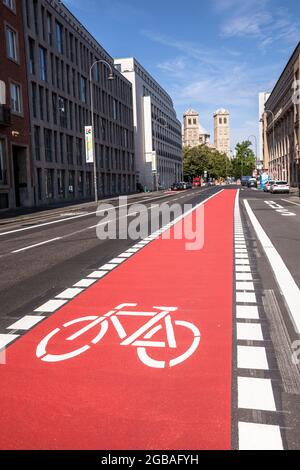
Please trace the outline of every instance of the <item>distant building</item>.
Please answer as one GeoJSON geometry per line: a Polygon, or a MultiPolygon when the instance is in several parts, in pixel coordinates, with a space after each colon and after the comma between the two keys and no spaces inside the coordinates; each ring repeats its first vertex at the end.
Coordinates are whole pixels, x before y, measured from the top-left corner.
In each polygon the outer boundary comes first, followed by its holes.
{"type": "Polygon", "coordinates": [[[30,150],[30,134],[29,105],[27,87],[26,60],[23,27],[22,2],[11,0],[9,1],[1,1],[0,8],[0,125],[0,211],[22,206],[30,206],[33,202],[33,191],[31,173],[30,150]]]}
{"type": "Polygon", "coordinates": [[[209,144],[210,139],[210,135],[201,125],[199,119],[199,113],[193,109],[189,109],[184,113],[183,120],[183,145],[191,148],[196,146],[205,144],[205,145],[209,144]]]}
{"type": "Polygon", "coordinates": [[[266,143],[268,150],[268,163],[269,173],[272,178],[286,180],[293,186],[297,186],[300,182],[300,173],[299,169],[300,157],[300,61],[300,42],[298,44],[274,87],[274,88],[265,105],[265,112],[263,120],[265,124],[263,130],[266,143]]]}
{"type": "Polygon", "coordinates": [[[152,190],[158,189],[159,187],[168,188],[175,182],[182,180],[182,156],[181,125],[176,115],[172,100],[168,94],[135,58],[115,59],[115,66],[132,85],[134,120],[136,165],[137,177],[137,182],[152,190]]]}
{"type": "Polygon", "coordinates": [[[217,110],[214,114],[214,144],[216,148],[219,152],[224,153],[231,159],[230,140],[230,113],[226,109],[222,108],[217,110]]]}
{"type": "Polygon", "coordinates": [[[266,140],[264,137],[264,120],[265,104],[268,99],[270,95],[270,93],[266,92],[262,92],[260,93],[259,94],[259,149],[258,160],[263,163],[263,167],[264,169],[268,169],[268,149],[266,140]]]}

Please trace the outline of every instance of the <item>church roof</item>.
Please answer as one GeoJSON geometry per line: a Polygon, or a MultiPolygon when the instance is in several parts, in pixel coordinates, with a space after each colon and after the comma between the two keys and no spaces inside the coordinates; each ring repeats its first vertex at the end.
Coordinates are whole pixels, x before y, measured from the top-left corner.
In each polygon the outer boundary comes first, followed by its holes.
{"type": "Polygon", "coordinates": [[[200,135],[205,135],[210,136],[210,134],[200,123],[199,128],[200,135]]]}
{"type": "Polygon", "coordinates": [[[229,111],[224,108],[222,108],[218,109],[216,112],[215,110],[214,117],[215,115],[224,114],[228,115],[230,114],[229,111]]]}
{"type": "Polygon", "coordinates": [[[184,116],[191,115],[200,115],[198,114],[200,113],[195,110],[191,108],[187,110],[184,114],[184,116]]]}

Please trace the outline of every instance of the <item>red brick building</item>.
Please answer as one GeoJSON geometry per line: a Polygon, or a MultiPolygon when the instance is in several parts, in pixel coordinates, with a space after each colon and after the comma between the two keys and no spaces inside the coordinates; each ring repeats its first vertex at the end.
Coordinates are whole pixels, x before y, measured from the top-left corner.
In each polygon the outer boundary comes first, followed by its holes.
{"type": "Polygon", "coordinates": [[[28,93],[23,21],[22,6],[22,0],[0,0],[0,211],[17,207],[34,205],[31,174],[30,135],[30,127],[28,93]]]}

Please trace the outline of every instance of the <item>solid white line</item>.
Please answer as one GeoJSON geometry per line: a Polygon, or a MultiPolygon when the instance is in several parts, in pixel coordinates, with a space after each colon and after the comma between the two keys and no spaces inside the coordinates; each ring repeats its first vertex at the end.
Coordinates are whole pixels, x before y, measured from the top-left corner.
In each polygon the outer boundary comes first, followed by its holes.
{"type": "Polygon", "coordinates": [[[40,307],[34,310],[37,312],[46,313],[51,313],[55,312],[58,308],[62,307],[67,301],[68,300],[64,300],[52,299],[47,302],[40,307]]]}
{"type": "Polygon", "coordinates": [[[237,350],[238,368],[243,369],[264,370],[268,370],[269,368],[266,353],[265,347],[242,346],[238,346],[237,350]]]}
{"type": "Polygon", "coordinates": [[[262,331],[261,326],[260,324],[238,323],[237,324],[237,339],[240,340],[262,341],[264,340],[262,331]]]}
{"type": "Polygon", "coordinates": [[[39,316],[27,315],[22,318],[7,328],[7,329],[12,330],[28,330],[40,322],[46,317],[42,316],[39,316]]]}
{"type": "Polygon", "coordinates": [[[273,425],[261,424],[245,422],[239,422],[239,450],[283,450],[283,445],[279,426],[273,425]]]}
{"type": "Polygon", "coordinates": [[[293,204],[300,207],[300,204],[297,203],[286,199],[282,199],[282,201],[289,202],[287,203],[293,204]]]}
{"type": "Polygon", "coordinates": [[[56,237],[56,238],[49,240],[47,240],[43,242],[25,247],[24,248],[12,251],[11,253],[15,253],[14,254],[22,252],[30,249],[44,245],[61,239],[63,237],[56,237]]]}
{"type": "Polygon", "coordinates": [[[256,378],[242,377],[238,377],[238,406],[239,408],[255,410],[276,411],[276,407],[273,393],[272,384],[270,379],[256,378]]]}
{"type": "Polygon", "coordinates": [[[269,261],[279,288],[283,295],[292,321],[296,331],[299,335],[300,331],[300,290],[291,274],[280,255],[263,229],[247,201],[245,199],[244,203],[249,217],[251,221],[257,236],[262,246],[269,261]]]}
{"type": "Polygon", "coordinates": [[[19,337],[19,335],[9,334],[0,334],[0,350],[7,346],[9,344],[17,338],[19,337]]]}
{"type": "Polygon", "coordinates": [[[236,307],[236,313],[237,319],[251,319],[258,320],[259,318],[259,314],[258,307],[256,306],[251,306],[239,305],[237,306],[236,307]]]}

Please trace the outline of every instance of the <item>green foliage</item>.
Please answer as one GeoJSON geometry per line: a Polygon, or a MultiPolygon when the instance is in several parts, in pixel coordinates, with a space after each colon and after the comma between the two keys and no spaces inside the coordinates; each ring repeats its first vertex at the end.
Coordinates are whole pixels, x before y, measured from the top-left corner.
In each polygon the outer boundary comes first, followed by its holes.
{"type": "Polygon", "coordinates": [[[226,177],[232,175],[232,169],[231,160],[225,155],[205,145],[201,145],[192,148],[184,147],[183,152],[183,160],[184,176],[191,179],[197,176],[203,176],[206,170],[208,173],[208,177],[217,179],[226,177]]]}
{"type": "Polygon", "coordinates": [[[233,175],[237,179],[242,177],[240,176],[251,176],[256,166],[256,161],[254,153],[250,147],[252,142],[248,141],[244,141],[237,144],[236,147],[236,157],[232,161],[233,175]]]}

